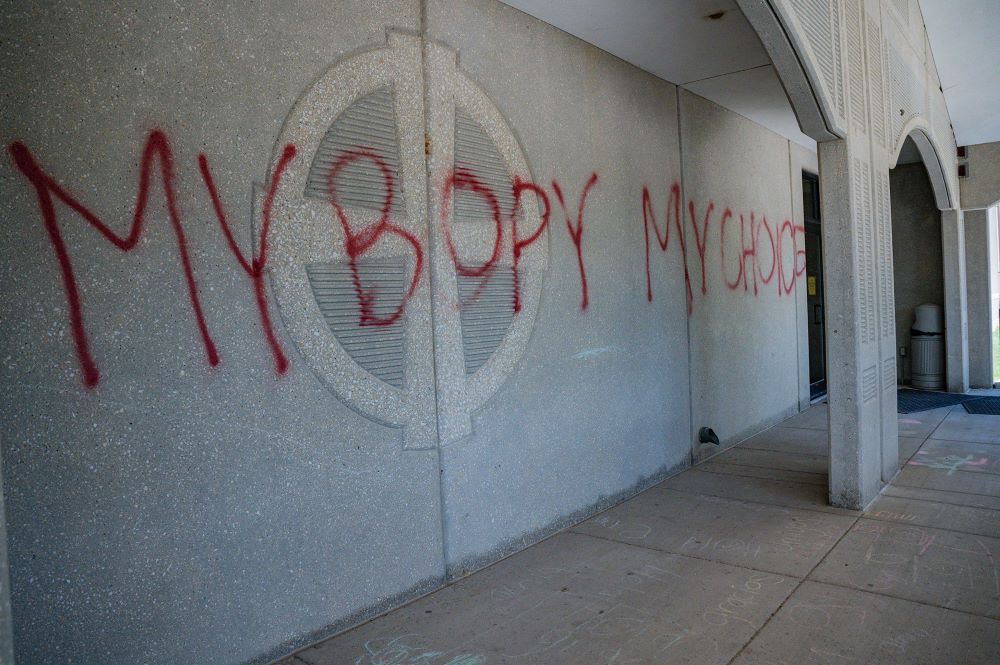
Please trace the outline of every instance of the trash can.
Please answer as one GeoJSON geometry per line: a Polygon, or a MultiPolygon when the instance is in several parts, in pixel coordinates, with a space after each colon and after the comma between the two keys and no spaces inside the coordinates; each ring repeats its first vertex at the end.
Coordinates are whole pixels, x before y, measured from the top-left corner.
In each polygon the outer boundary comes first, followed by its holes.
{"type": "Polygon", "coordinates": [[[913,388],[928,390],[942,390],[945,386],[945,369],[943,316],[941,306],[932,304],[924,304],[915,308],[914,324],[911,329],[911,383],[913,388]]]}

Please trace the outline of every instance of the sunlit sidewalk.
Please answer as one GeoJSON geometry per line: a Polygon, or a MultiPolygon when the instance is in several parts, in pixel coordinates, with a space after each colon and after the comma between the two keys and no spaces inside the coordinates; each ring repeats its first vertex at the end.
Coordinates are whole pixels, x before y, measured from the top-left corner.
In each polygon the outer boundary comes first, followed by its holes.
{"type": "Polygon", "coordinates": [[[959,406],[900,416],[900,458],[906,462],[895,480],[863,515],[827,506],[827,408],[821,404],[603,513],[454,584],[284,660],[281,665],[475,665],[505,663],[633,665],[651,663],[798,665],[805,663],[1000,664],[1000,417],[969,415],[959,406]]]}

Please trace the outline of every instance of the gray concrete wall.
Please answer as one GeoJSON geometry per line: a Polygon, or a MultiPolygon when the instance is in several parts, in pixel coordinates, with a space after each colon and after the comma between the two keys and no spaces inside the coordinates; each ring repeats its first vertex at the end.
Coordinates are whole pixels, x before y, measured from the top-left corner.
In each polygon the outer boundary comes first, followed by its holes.
{"type": "MultiPolygon", "coordinates": [[[[794,218],[788,140],[687,91],[681,91],[681,136],[685,198],[700,203],[694,208],[699,234],[689,233],[686,244],[694,297],[690,324],[691,348],[692,428],[712,427],[726,446],[797,412],[800,392],[798,307],[805,305],[796,299],[795,242],[805,243],[795,230],[794,218]],[[703,248],[705,257],[704,286],[702,282],[700,255],[703,248]],[[732,211],[723,229],[722,218],[727,209],[732,211]],[[705,225],[709,204],[714,207],[705,225]],[[745,248],[751,253],[741,261],[745,248]]],[[[696,458],[713,454],[719,449],[709,444],[695,447],[696,458]]],[[[691,223],[691,209],[685,208],[684,217],[691,223]]]]}
{"type": "Polygon", "coordinates": [[[896,347],[906,347],[907,355],[897,359],[897,376],[907,384],[911,378],[910,334],[916,306],[927,303],[943,306],[944,302],[940,212],[936,207],[928,176],[922,163],[900,165],[889,172],[891,206],[895,307],[896,347]]]}
{"type": "Polygon", "coordinates": [[[238,242],[248,254],[252,245],[251,186],[267,178],[270,158],[286,116],[302,91],[325,69],[349,52],[384,43],[386,26],[418,29],[418,4],[367,1],[350,3],[302,2],[293,7],[266,3],[239,6],[120,4],[103,7],[22,3],[7,8],[3,31],[9,54],[0,65],[4,92],[3,143],[22,140],[45,169],[118,233],[126,235],[136,197],[140,158],[149,129],[160,126],[171,142],[177,201],[205,318],[222,362],[211,368],[197,328],[156,170],[142,239],[134,250],[123,254],[59,202],[55,207],[80,291],[87,334],[102,378],[96,388],[85,388],[74,346],[61,274],[31,187],[4,152],[0,236],[3,405],[0,409],[17,656],[20,662],[238,663],[274,655],[358,611],[440,583],[443,576],[437,452],[401,450],[398,431],[365,419],[323,388],[296,350],[271,304],[278,340],[291,365],[280,379],[260,326],[252,285],[228,250],[197,169],[199,151],[209,158],[238,242]]]}
{"type": "MultiPolygon", "coordinates": [[[[0,490],[0,665],[13,665],[14,661],[13,626],[12,626],[9,570],[7,552],[7,535],[5,513],[3,502],[3,492],[0,490]]],[[[2,459],[0,459],[0,488],[2,488],[2,459]]]]}
{"type": "Polygon", "coordinates": [[[662,195],[679,174],[675,88],[520,12],[495,2],[441,2],[427,3],[428,35],[459,51],[459,66],[483,88],[518,134],[534,180],[547,186],[554,207],[549,239],[550,267],[531,344],[518,369],[490,402],[473,417],[473,436],[442,449],[442,492],[445,499],[449,567],[456,572],[472,569],[558,528],[570,520],[689,463],[687,357],[683,271],[678,255],[653,255],[654,302],[646,302],[641,206],[642,185],[647,182],[662,195]],[[583,310],[580,272],[564,214],[549,183],[559,181],[574,226],[582,190],[593,172],[599,177],[584,207],[582,249],[589,301],[583,310]]]}
{"type": "Polygon", "coordinates": [[[968,209],[989,207],[1000,200],[1000,143],[989,143],[966,146],[967,155],[968,177],[960,179],[961,204],[963,208],[968,209]]]}
{"type": "MultiPolygon", "coordinates": [[[[17,7],[7,24],[11,54],[0,67],[7,105],[1,135],[22,161],[2,160],[2,336],[3,452],[17,657],[22,661],[260,663],[495,560],[690,463],[695,428],[704,420],[731,441],[797,409],[801,394],[795,286],[778,296],[779,278],[730,291],[722,280],[721,212],[766,214],[777,238],[785,219],[796,222],[796,168],[786,140],[655,78],[493,0],[380,3],[361,1],[233,8],[117,6],[102,9],[17,7]],[[344,345],[372,328],[326,326],[306,266],[348,267],[344,228],[380,223],[377,212],[351,208],[339,219],[328,203],[303,196],[311,164],[331,123],[358,98],[385,85],[392,91],[398,159],[392,229],[370,252],[416,273],[416,246],[426,257],[401,316],[403,382],[376,379],[344,345]],[[488,258],[494,231],[451,220],[442,192],[457,151],[457,107],[474,120],[515,175],[535,183],[551,207],[550,227],[522,251],[524,307],[482,369],[467,370],[470,330],[446,231],[451,223],[457,255],[471,265],[488,258]],[[140,180],[143,147],[153,127],[168,137],[183,243],[171,228],[160,162],[153,159],[147,219],[135,248],[123,253],[58,200],[48,231],[29,180],[31,158],[117,234],[126,235],[140,180]],[[239,247],[259,251],[265,191],[287,140],[298,148],[275,197],[261,311],[251,274],[242,270],[218,224],[197,160],[205,154],[239,247]],[[701,292],[701,259],[686,204],[702,212],[716,202],[705,243],[706,293],[701,292]],[[180,246],[185,249],[217,365],[193,310],[180,246]],[[673,183],[683,184],[680,220],[666,215],[673,183]],[[726,339],[729,366],[703,355],[726,339]],[[80,296],[81,325],[70,323],[72,285],[80,296]],[[276,337],[270,344],[262,311],[269,315],[276,337]],[[577,213],[585,184],[597,179],[577,213]],[[670,227],[666,251],[656,240],[670,227]],[[89,356],[100,374],[85,374],[89,356]]],[[[498,273],[511,269],[510,221],[504,221],[498,273]]],[[[795,255],[786,230],[782,254],[786,277],[795,255]]],[[[529,194],[522,222],[542,220],[529,194]]],[[[506,302],[493,289],[485,280],[483,302],[506,302]]]]}
{"type": "Polygon", "coordinates": [[[991,293],[991,251],[996,252],[996,246],[991,246],[988,209],[965,210],[964,221],[966,256],[966,272],[968,296],[969,354],[969,385],[974,388],[993,388],[993,311],[991,293]]]}

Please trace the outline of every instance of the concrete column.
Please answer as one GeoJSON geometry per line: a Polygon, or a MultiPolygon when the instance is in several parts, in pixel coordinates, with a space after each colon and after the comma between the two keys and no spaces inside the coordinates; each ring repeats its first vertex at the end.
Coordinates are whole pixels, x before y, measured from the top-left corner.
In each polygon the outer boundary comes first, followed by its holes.
{"type": "Polygon", "coordinates": [[[991,254],[990,233],[988,211],[984,209],[964,210],[964,229],[965,233],[968,324],[969,383],[972,388],[993,388],[992,318],[991,291],[991,254]]]}
{"type": "Polygon", "coordinates": [[[966,392],[969,388],[969,361],[968,314],[966,272],[964,218],[963,211],[959,209],[942,211],[942,252],[943,256],[946,365],[946,379],[948,392],[966,392]]]}
{"type": "Polygon", "coordinates": [[[863,157],[857,157],[846,140],[819,143],[824,261],[830,440],[830,501],[833,506],[862,510],[876,496],[881,486],[881,393],[878,389],[879,341],[871,332],[874,276],[861,267],[866,264],[865,253],[874,251],[863,235],[870,225],[862,222],[871,209],[865,184],[870,175],[863,157]]]}

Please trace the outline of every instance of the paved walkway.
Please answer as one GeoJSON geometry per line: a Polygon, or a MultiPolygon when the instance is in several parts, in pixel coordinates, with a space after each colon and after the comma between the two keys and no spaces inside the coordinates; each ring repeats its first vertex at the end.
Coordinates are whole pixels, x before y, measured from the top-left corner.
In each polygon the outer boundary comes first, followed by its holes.
{"type": "Polygon", "coordinates": [[[282,665],[483,665],[495,663],[629,665],[670,663],[764,665],[844,665],[852,663],[1000,664],[1000,417],[969,415],[960,406],[900,416],[900,460],[908,460],[899,475],[864,515],[827,506],[826,407],[820,404],[722,454],[564,532],[413,603],[286,659],[282,665]]]}

